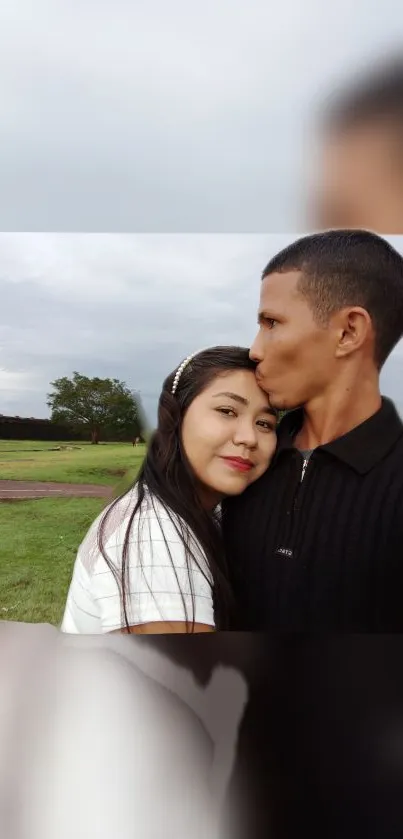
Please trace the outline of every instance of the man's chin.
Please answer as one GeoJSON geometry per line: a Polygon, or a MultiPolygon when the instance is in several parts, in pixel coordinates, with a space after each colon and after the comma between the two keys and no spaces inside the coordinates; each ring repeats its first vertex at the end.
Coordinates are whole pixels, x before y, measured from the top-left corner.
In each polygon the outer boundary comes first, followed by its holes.
{"type": "Polygon", "coordinates": [[[284,405],[284,399],[282,399],[280,395],[272,391],[268,388],[263,388],[268,396],[271,407],[277,411],[285,410],[284,405]]]}
{"type": "Polygon", "coordinates": [[[282,397],[277,394],[273,394],[272,392],[266,392],[269,398],[270,404],[273,409],[279,413],[291,411],[296,409],[300,407],[300,404],[295,403],[291,400],[282,397]]]}
{"type": "Polygon", "coordinates": [[[282,394],[272,390],[270,384],[267,380],[260,378],[256,375],[257,382],[259,386],[266,394],[268,396],[271,407],[278,412],[293,410],[301,405],[292,404],[290,400],[283,396],[282,394]]]}

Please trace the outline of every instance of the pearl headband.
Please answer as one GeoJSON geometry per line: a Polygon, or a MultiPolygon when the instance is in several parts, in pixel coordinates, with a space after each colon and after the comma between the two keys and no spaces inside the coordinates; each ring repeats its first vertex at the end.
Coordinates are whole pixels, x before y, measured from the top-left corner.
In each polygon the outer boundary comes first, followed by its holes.
{"type": "Polygon", "coordinates": [[[194,357],[200,354],[204,350],[200,350],[190,355],[181,363],[176,372],[171,390],[171,394],[174,395],[177,389],[181,375],[190,362],[194,359],[194,357]]]}

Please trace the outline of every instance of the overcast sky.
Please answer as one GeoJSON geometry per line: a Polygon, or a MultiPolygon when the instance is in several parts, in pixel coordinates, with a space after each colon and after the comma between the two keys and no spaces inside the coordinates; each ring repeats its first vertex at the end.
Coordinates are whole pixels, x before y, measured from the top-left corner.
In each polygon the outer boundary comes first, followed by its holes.
{"type": "Polygon", "coordinates": [[[2,0],[0,7],[0,230],[85,230],[95,232],[281,232],[300,229],[303,183],[310,167],[315,165],[314,147],[305,134],[316,106],[340,83],[403,43],[403,17],[400,0],[339,0],[334,4],[316,0],[204,0],[200,3],[179,0],[2,0]]]}
{"type": "MultiPolygon", "coordinates": [[[[248,0],[205,0],[201,3],[167,0],[2,0],[0,7],[0,230],[49,231],[45,234],[3,234],[0,243],[0,412],[46,416],[46,393],[51,379],[78,370],[88,374],[117,376],[141,391],[152,416],[162,377],[188,352],[215,342],[235,341],[248,344],[253,337],[260,271],[268,258],[292,237],[276,235],[303,227],[305,187],[317,159],[312,135],[313,115],[334,89],[403,44],[403,18],[400,0],[375,0],[341,0],[329,5],[320,0],[248,0]],[[117,233],[198,234],[225,232],[230,236],[50,235],[59,230],[117,233]]],[[[398,350],[385,371],[385,388],[398,400],[402,352],[398,350]]]]}
{"type": "MultiPolygon", "coordinates": [[[[214,344],[234,343],[249,346],[255,334],[261,271],[271,256],[295,238],[290,235],[264,235],[52,234],[2,234],[0,239],[0,414],[47,417],[46,395],[51,381],[76,370],[88,376],[117,377],[141,392],[146,410],[154,423],[158,396],[163,379],[187,354],[214,344]]],[[[403,344],[399,344],[386,366],[382,380],[384,393],[393,397],[403,412],[403,344]]],[[[390,241],[403,253],[403,237],[391,237],[390,241]]]]}

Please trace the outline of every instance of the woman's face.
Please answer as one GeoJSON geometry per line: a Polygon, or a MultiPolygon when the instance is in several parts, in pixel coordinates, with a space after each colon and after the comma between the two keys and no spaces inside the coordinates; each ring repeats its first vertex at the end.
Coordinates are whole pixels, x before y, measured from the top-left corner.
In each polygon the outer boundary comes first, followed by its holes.
{"type": "Polygon", "coordinates": [[[217,376],[207,388],[193,400],[184,417],[182,428],[182,442],[187,457],[200,485],[203,499],[206,504],[214,506],[222,497],[240,494],[263,474],[269,465],[276,447],[276,416],[269,403],[268,398],[258,385],[253,371],[239,370],[217,376]]]}

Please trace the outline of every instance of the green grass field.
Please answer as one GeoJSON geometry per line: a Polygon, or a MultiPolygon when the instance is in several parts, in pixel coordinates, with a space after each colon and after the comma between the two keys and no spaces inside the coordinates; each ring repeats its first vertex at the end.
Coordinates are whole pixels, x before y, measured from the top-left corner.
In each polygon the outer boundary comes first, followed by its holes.
{"type": "MultiPolygon", "coordinates": [[[[29,501],[0,501],[0,620],[9,620],[60,624],[77,549],[88,528],[106,503],[103,499],[48,498],[29,501]]],[[[0,479],[102,484],[111,486],[111,493],[118,495],[131,483],[144,457],[145,447],[134,448],[127,444],[113,444],[94,446],[78,443],[74,451],[50,451],[55,447],[66,444],[0,440],[0,479]]]]}
{"type": "Polygon", "coordinates": [[[0,522],[1,536],[0,559],[0,618],[19,621],[51,623],[57,625],[61,620],[77,548],[91,523],[102,509],[104,503],[102,499],[51,499],[0,503],[0,522]]]}
{"type": "Polygon", "coordinates": [[[48,481],[97,484],[114,486],[128,470],[136,470],[144,457],[145,446],[133,447],[129,444],[107,444],[95,446],[84,443],[71,444],[16,441],[0,441],[0,479],[8,479],[30,481],[48,481]],[[73,450],[55,451],[56,447],[71,445],[73,450]]]}

